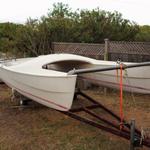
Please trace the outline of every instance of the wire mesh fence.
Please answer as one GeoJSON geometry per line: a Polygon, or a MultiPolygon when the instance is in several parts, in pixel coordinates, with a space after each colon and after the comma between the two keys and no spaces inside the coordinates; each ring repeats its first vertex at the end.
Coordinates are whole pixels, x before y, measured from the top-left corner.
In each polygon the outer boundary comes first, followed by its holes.
{"type": "Polygon", "coordinates": [[[120,41],[122,42],[116,41],[109,41],[109,53],[108,51],[109,60],[111,60],[115,61],[119,59],[123,61],[132,62],[139,62],[150,61],[150,42],[126,42],[120,41]]]}
{"type": "Polygon", "coordinates": [[[103,60],[104,58],[108,58],[108,60],[115,61],[119,60],[129,62],[141,62],[150,61],[150,42],[133,42],[115,41],[109,41],[107,38],[106,40],[105,38],[104,43],[100,44],[80,43],[71,43],[53,42],[52,45],[54,54],[55,53],[68,53],[86,56],[89,57],[103,60]],[[106,54],[109,57],[105,57],[106,54]]]}
{"type": "Polygon", "coordinates": [[[75,54],[79,55],[86,56],[93,58],[99,59],[103,59],[104,55],[104,44],[97,44],[81,43],[60,43],[54,42],[53,45],[54,53],[66,53],[75,54]]]}

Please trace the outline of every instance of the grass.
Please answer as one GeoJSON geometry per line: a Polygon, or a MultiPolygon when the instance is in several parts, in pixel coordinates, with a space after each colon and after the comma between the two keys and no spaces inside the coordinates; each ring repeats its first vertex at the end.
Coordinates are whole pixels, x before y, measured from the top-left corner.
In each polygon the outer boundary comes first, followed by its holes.
{"type": "MultiPolygon", "coordinates": [[[[32,108],[28,108],[21,110],[12,108],[12,106],[16,104],[15,102],[10,101],[11,90],[4,85],[0,85],[0,150],[62,150],[125,150],[129,149],[129,142],[125,140],[105,132],[101,130],[98,130],[93,127],[86,125],[68,117],[56,111],[34,103],[31,104],[37,106],[32,108]]],[[[134,117],[136,119],[139,129],[142,125],[145,129],[146,128],[150,127],[150,107],[149,96],[145,95],[135,95],[136,109],[130,94],[125,93],[124,98],[124,111],[126,118],[130,119],[134,117]]],[[[117,113],[119,112],[119,101],[118,92],[114,91],[109,91],[105,97],[101,91],[97,91],[87,91],[89,95],[93,96],[97,100],[101,99],[102,103],[113,110],[117,113]]],[[[142,149],[146,150],[146,148],[142,149]]]]}

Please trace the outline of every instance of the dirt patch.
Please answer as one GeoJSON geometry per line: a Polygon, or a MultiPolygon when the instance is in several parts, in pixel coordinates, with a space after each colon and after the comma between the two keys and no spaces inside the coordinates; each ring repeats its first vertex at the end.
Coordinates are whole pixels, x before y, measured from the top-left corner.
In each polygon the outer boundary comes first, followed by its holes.
{"type": "MultiPolygon", "coordinates": [[[[48,149],[53,150],[92,150],[90,149],[97,150],[125,150],[129,149],[129,144],[127,141],[107,133],[84,124],[65,116],[62,114],[52,109],[43,106],[33,102],[31,105],[35,107],[23,109],[21,110],[13,107],[17,103],[11,101],[11,90],[5,85],[0,85],[0,150],[21,150],[44,150],[48,149]]],[[[124,111],[125,117],[128,120],[135,118],[139,128],[143,128],[148,132],[150,128],[150,96],[146,95],[134,95],[134,99],[132,94],[124,93],[124,111]]],[[[114,112],[119,113],[119,93],[115,91],[108,91],[106,95],[104,94],[102,90],[97,90],[93,89],[95,90],[84,91],[96,99],[101,102],[106,106],[112,109],[114,112]]]]}

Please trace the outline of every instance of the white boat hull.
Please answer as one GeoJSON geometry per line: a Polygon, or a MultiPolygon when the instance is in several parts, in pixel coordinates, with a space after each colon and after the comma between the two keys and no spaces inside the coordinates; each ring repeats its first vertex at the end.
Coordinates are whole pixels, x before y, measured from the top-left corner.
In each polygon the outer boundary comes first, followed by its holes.
{"type": "MultiPolygon", "coordinates": [[[[144,78],[143,75],[144,77],[146,73],[150,74],[148,69],[150,69],[150,67],[140,67],[142,68],[137,68],[127,69],[127,71],[123,71],[123,90],[125,91],[137,93],[150,94],[150,78],[148,76],[144,78]]],[[[85,74],[80,77],[83,79],[85,79],[90,81],[90,82],[98,84],[103,86],[108,87],[115,89],[119,89],[120,88],[119,83],[120,85],[120,71],[119,69],[117,73],[116,69],[115,71],[110,71],[98,73],[89,74],[85,74]]],[[[104,66],[107,67],[109,66],[104,66]]],[[[103,65],[102,67],[104,67],[103,65]]]]}
{"type": "Polygon", "coordinates": [[[73,100],[74,93],[76,80],[76,76],[64,77],[49,77],[35,76],[17,73],[10,71],[9,70],[5,68],[1,68],[1,75],[3,79],[4,82],[10,87],[14,89],[23,95],[31,99],[48,107],[56,109],[62,111],[68,111],[71,107],[73,100]]]}
{"type": "MultiPolygon", "coordinates": [[[[9,67],[17,65],[28,61],[34,58],[31,57],[29,58],[22,58],[16,59],[12,59],[8,60],[10,59],[6,60],[0,60],[0,67],[5,66],[9,67]]],[[[3,82],[1,78],[1,73],[0,75],[0,83],[4,83],[3,82]]]]}

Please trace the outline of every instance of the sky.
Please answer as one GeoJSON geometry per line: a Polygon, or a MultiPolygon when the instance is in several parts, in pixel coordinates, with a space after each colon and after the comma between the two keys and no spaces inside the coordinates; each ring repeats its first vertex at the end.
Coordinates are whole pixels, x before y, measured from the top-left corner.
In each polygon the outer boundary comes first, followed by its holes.
{"type": "Polygon", "coordinates": [[[48,9],[52,9],[53,8],[53,4],[59,2],[64,2],[62,3],[67,4],[73,9],[71,10],[82,9],[90,9],[90,10],[98,7],[103,10],[110,11],[117,11],[123,14],[123,18],[128,19],[137,23],[141,25],[150,25],[150,0],[0,0],[0,22],[6,22],[25,23],[27,19],[27,18],[31,17],[32,18],[39,18],[43,15],[47,15],[48,9]]]}

